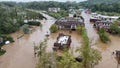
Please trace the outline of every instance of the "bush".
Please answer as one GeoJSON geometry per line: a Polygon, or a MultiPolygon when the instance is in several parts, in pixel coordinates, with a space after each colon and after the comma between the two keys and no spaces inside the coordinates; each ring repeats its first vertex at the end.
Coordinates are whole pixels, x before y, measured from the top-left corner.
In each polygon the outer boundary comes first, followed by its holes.
{"type": "Polygon", "coordinates": [[[111,32],[114,34],[120,34],[120,28],[118,26],[118,22],[116,21],[113,23],[112,24],[110,27],[111,32]]]}
{"type": "Polygon", "coordinates": [[[43,25],[39,22],[35,21],[31,21],[27,23],[27,24],[35,26],[38,26],[43,25]]]}
{"type": "Polygon", "coordinates": [[[2,49],[0,49],[0,56],[4,54],[6,51],[2,49]]]}
{"type": "Polygon", "coordinates": [[[54,33],[58,31],[58,27],[54,24],[49,28],[51,29],[49,29],[51,33],[54,33]]]}
{"type": "Polygon", "coordinates": [[[102,42],[107,43],[109,40],[110,42],[110,40],[107,34],[106,35],[106,31],[104,29],[100,29],[98,32],[100,38],[102,42]]]}
{"type": "Polygon", "coordinates": [[[30,33],[29,32],[29,25],[26,24],[22,26],[22,31],[26,34],[30,33]]]}

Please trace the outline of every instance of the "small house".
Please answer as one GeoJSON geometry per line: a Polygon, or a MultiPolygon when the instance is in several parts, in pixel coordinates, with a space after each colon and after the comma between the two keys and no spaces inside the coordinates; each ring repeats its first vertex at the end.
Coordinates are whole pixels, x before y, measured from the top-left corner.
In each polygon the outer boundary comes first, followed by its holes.
{"type": "Polygon", "coordinates": [[[66,48],[69,48],[71,43],[71,36],[69,35],[65,35],[62,33],[61,32],[57,38],[57,40],[54,44],[53,50],[55,50],[55,51],[59,49],[60,50],[62,50],[66,48]]]}
{"type": "Polygon", "coordinates": [[[83,26],[84,26],[84,21],[82,17],[80,18],[68,17],[64,17],[66,18],[62,18],[56,21],[55,24],[57,25],[58,29],[64,29],[71,30],[75,30],[76,29],[78,25],[83,26]]]}

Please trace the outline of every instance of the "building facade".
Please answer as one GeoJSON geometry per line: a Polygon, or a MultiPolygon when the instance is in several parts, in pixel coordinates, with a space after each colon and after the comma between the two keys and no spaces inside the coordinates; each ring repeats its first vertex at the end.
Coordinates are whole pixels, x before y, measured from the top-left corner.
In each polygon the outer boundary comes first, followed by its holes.
{"type": "Polygon", "coordinates": [[[76,30],[76,29],[78,25],[83,26],[84,26],[84,19],[82,17],[80,18],[68,17],[64,17],[66,18],[62,18],[56,21],[55,23],[59,29],[63,29],[72,30],[76,30]]]}
{"type": "Polygon", "coordinates": [[[51,12],[58,12],[62,9],[58,8],[52,7],[54,8],[48,8],[48,11],[51,12]]]}
{"type": "Polygon", "coordinates": [[[71,36],[69,35],[65,35],[62,33],[61,32],[57,38],[57,40],[54,44],[53,50],[55,50],[55,51],[59,49],[60,50],[62,50],[66,48],[69,48],[72,41],[71,40],[71,36]]]}

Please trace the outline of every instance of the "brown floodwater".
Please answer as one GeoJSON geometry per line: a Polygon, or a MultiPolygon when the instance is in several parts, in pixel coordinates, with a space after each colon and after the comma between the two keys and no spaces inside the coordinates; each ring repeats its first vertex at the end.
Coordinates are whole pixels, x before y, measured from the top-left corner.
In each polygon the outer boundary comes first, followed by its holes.
{"type": "Polygon", "coordinates": [[[116,50],[120,50],[120,37],[118,36],[114,36],[109,34],[109,36],[111,40],[111,42],[107,43],[106,44],[101,42],[98,35],[96,30],[94,29],[92,24],[91,24],[89,20],[90,20],[90,15],[89,14],[85,14],[83,11],[82,16],[84,17],[85,21],[85,25],[89,39],[90,39],[90,42],[92,39],[92,44],[93,46],[92,47],[97,49],[101,52],[102,58],[102,59],[99,64],[94,67],[97,68],[117,68],[117,60],[116,62],[115,57],[116,56],[112,55],[112,51],[113,52],[116,50]]]}
{"type": "Polygon", "coordinates": [[[47,51],[48,50],[52,50],[50,51],[47,52],[52,52],[53,50],[52,49],[53,47],[54,41],[55,43],[59,34],[60,33],[64,33],[66,35],[71,35],[72,42],[70,46],[70,49],[68,50],[73,51],[73,55],[75,56],[79,56],[78,55],[77,53],[79,52],[75,52],[76,49],[81,46],[82,40],[81,35],[79,35],[76,31],[72,31],[72,33],[71,33],[67,30],[60,30],[56,33],[52,33],[49,38],[48,45],[47,51]]]}
{"type": "Polygon", "coordinates": [[[120,50],[120,37],[118,36],[109,35],[109,36],[111,40],[111,42],[107,44],[106,44],[99,42],[98,43],[97,47],[101,52],[102,56],[102,60],[101,61],[96,67],[97,68],[117,68],[117,62],[115,58],[115,55],[112,55],[112,52],[115,52],[115,50],[120,50]]]}
{"type": "MultiPolygon", "coordinates": [[[[34,31],[30,34],[27,34],[22,37],[23,38],[18,39],[16,38],[22,36],[23,34],[23,32],[21,31],[16,32],[12,34],[9,34],[14,38],[15,42],[8,45],[3,46],[3,47],[7,52],[2,56],[0,56],[0,68],[35,68],[36,64],[37,64],[37,60],[34,56],[34,42],[35,44],[35,45],[39,45],[40,42],[43,41],[46,36],[44,36],[48,33],[46,32],[49,32],[49,28],[55,21],[55,19],[51,17],[49,17],[48,15],[42,14],[47,17],[47,20],[43,20],[41,21],[43,25],[42,27],[35,27],[31,28],[34,29],[31,31],[34,31]]],[[[64,30],[61,30],[56,33],[54,33],[50,34],[47,46],[47,52],[53,52],[52,47],[53,49],[53,45],[56,40],[58,35],[60,34],[58,33],[63,33],[67,35],[71,35],[72,41],[70,50],[71,48],[74,52],[74,56],[75,54],[77,57],[77,53],[75,53],[75,50],[76,48],[81,46],[81,37],[77,32],[73,31],[71,32],[73,33],[68,33],[70,32],[66,30],[62,31],[64,30]]]]}
{"type": "MultiPolygon", "coordinates": [[[[0,56],[0,68],[35,68],[37,61],[37,60],[34,56],[34,50],[33,52],[34,42],[36,46],[37,45],[44,39],[47,32],[48,31],[49,33],[49,28],[55,21],[55,19],[47,15],[43,14],[47,19],[48,20],[43,20],[41,21],[43,25],[43,27],[32,27],[34,28],[32,33],[27,35],[24,35],[22,38],[18,39],[16,38],[22,35],[24,34],[20,31],[17,32],[10,35],[15,39],[15,42],[8,45],[3,46],[4,50],[5,48],[7,52],[4,55],[0,56]]],[[[98,49],[101,53],[102,55],[102,59],[99,64],[94,67],[97,68],[117,68],[117,62],[112,54],[112,52],[116,50],[120,50],[120,37],[118,36],[109,35],[109,36],[111,40],[111,42],[107,44],[105,44],[101,42],[100,43],[99,37],[95,30],[92,26],[92,24],[90,24],[89,19],[90,19],[90,15],[88,14],[82,13],[83,18],[84,16],[85,21],[85,25],[89,39],[90,39],[90,42],[92,39],[92,44],[94,48],[98,49]]],[[[73,33],[69,33],[69,31],[65,30],[61,30],[56,33],[54,33],[50,34],[47,47],[47,52],[53,52],[52,48],[54,43],[55,42],[57,37],[60,34],[58,33],[63,33],[67,35],[71,35],[72,40],[71,47],[70,49],[74,51],[74,55],[76,56],[79,54],[75,53],[75,49],[81,46],[82,40],[81,36],[74,31],[71,32],[73,33]]]]}
{"type": "Polygon", "coordinates": [[[14,38],[15,42],[8,45],[3,46],[3,48],[7,51],[4,55],[0,56],[0,68],[35,68],[37,60],[36,59],[34,56],[34,50],[33,52],[34,48],[33,49],[34,45],[35,42],[35,45],[39,45],[37,44],[44,39],[47,31],[49,31],[49,28],[51,25],[52,24],[55,22],[55,19],[47,15],[43,14],[48,20],[43,20],[41,21],[43,25],[42,29],[41,27],[34,27],[34,30],[31,34],[25,35],[21,38],[19,39],[16,38],[22,35],[24,34],[20,31],[19,31],[10,35],[14,38]]]}

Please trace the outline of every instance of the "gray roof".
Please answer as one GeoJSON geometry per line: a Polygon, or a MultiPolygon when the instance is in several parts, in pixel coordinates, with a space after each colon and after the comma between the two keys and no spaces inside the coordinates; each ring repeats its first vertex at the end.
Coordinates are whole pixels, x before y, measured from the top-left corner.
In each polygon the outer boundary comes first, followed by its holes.
{"type": "Polygon", "coordinates": [[[62,18],[56,21],[55,24],[60,25],[80,25],[85,24],[83,22],[85,21],[81,18],[77,19],[79,18],[67,17],[66,18],[62,18]]]}

